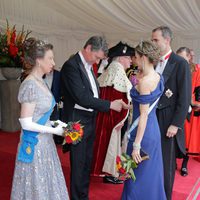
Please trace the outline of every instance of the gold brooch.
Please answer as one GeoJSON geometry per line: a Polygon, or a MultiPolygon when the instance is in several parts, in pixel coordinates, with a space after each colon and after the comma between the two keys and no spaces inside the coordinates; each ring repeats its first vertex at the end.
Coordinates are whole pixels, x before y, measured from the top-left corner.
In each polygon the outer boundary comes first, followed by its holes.
{"type": "Polygon", "coordinates": [[[167,89],[165,93],[165,94],[169,99],[173,94],[173,92],[169,89],[167,89]]]}
{"type": "Polygon", "coordinates": [[[26,149],[26,153],[29,154],[31,154],[31,149],[29,145],[26,149]]]}

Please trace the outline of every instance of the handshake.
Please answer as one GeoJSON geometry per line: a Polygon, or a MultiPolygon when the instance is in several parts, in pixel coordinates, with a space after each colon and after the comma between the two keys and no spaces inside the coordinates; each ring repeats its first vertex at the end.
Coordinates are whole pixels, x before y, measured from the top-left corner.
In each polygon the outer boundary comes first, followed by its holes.
{"type": "Polygon", "coordinates": [[[114,110],[118,112],[121,112],[122,108],[125,109],[129,109],[132,107],[130,105],[125,103],[122,99],[119,99],[112,101],[110,105],[110,109],[114,110]]]}

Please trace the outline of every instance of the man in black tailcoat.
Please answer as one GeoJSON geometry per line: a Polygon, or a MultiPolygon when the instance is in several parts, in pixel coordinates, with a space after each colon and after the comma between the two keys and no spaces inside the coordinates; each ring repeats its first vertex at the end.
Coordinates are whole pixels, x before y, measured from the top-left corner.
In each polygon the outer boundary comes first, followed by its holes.
{"type": "Polygon", "coordinates": [[[83,138],[81,142],[75,145],[71,145],[70,152],[71,176],[71,191],[71,200],[88,200],[89,181],[90,175],[91,165],[93,153],[93,145],[95,137],[95,127],[96,117],[97,111],[105,112],[109,112],[110,108],[119,112],[120,112],[122,108],[122,100],[116,100],[112,102],[105,100],[99,99],[99,87],[95,76],[92,70],[92,65],[99,62],[100,60],[105,58],[108,50],[107,44],[105,38],[100,36],[93,36],[87,41],[82,50],[77,53],[65,62],[61,70],[61,83],[64,105],[63,115],[62,119],[64,122],[75,121],[79,121],[84,127],[84,133],[83,138]]]}
{"type": "Polygon", "coordinates": [[[188,64],[186,60],[177,55],[171,50],[172,32],[169,27],[165,26],[161,26],[152,30],[152,41],[156,43],[160,47],[161,53],[161,57],[159,62],[156,67],[157,72],[163,75],[165,83],[165,88],[164,92],[159,101],[157,109],[157,115],[159,123],[161,134],[161,139],[163,159],[164,171],[164,177],[165,189],[166,195],[168,200],[171,200],[176,166],[176,153],[179,152],[185,154],[185,144],[184,127],[184,123],[188,110],[191,99],[191,78],[190,69],[188,64]]]}

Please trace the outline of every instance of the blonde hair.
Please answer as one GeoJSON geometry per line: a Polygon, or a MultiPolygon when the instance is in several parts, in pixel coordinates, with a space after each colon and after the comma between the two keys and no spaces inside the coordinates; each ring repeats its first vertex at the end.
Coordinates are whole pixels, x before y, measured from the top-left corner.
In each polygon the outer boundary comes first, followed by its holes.
{"type": "Polygon", "coordinates": [[[150,63],[156,64],[158,62],[160,55],[160,50],[156,44],[150,41],[142,41],[136,46],[135,51],[141,56],[145,55],[148,59],[150,63]]]}

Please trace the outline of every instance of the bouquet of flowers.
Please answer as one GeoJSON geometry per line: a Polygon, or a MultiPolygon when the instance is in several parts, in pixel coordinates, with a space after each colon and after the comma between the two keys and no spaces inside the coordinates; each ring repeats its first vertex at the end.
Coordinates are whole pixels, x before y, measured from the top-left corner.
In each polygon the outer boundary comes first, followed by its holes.
{"type": "Polygon", "coordinates": [[[65,139],[64,138],[63,145],[67,143],[68,144],[73,144],[73,145],[77,144],[82,140],[83,134],[83,126],[78,122],[80,121],[76,122],[68,122],[67,124],[62,122],[59,120],[58,120],[54,122],[54,126],[58,126],[56,125],[61,124],[64,130],[64,135],[63,135],[65,139]]]}
{"type": "Polygon", "coordinates": [[[15,24],[13,27],[10,27],[8,21],[8,19],[7,21],[7,25],[6,30],[0,30],[0,67],[9,67],[22,68],[23,64],[23,59],[24,55],[23,48],[24,41],[28,38],[28,35],[32,32],[30,31],[25,31],[23,26],[21,31],[17,33],[15,24]]]}
{"type": "Polygon", "coordinates": [[[75,144],[79,143],[82,139],[83,135],[83,126],[78,122],[69,122],[65,128],[64,126],[64,137],[65,137],[63,145],[67,143],[68,144],[75,144]]]}
{"type": "Polygon", "coordinates": [[[119,178],[123,180],[130,179],[128,178],[132,178],[133,181],[137,180],[136,179],[133,169],[138,167],[137,166],[137,165],[130,156],[124,153],[120,156],[117,156],[116,160],[116,164],[117,170],[119,174],[119,178]]]}

